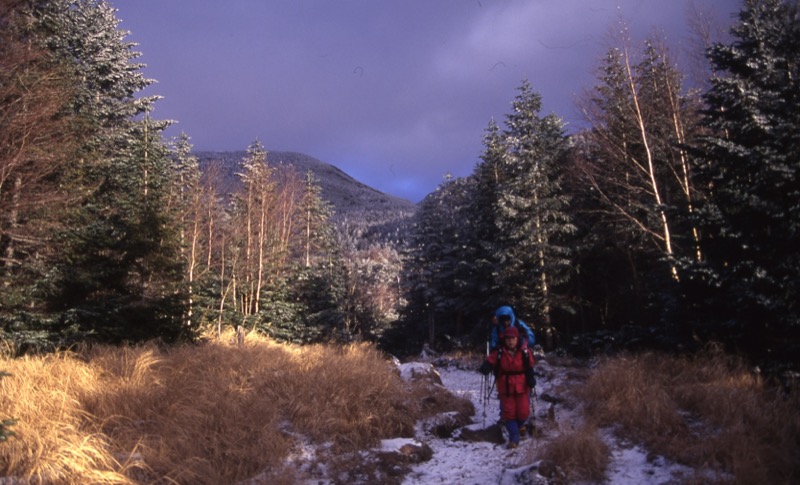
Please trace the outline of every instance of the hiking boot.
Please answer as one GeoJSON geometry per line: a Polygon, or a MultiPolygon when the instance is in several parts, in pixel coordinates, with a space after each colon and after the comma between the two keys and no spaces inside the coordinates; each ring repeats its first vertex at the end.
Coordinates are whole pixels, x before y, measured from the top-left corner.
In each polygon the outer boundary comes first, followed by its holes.
{"type": "Polygon", "coordinates": [[[520,435],[520,439],[523,440],[527,438],[527,427],[524,425],[520,427],[519,431],[520,435]]]}
{"type": "Polygon", "coordinates": [[[518,443],[513,442],[509,442],[507,446],[507,448],[511,450],[511,449],[515,449],[518,447],[518,443]]]}

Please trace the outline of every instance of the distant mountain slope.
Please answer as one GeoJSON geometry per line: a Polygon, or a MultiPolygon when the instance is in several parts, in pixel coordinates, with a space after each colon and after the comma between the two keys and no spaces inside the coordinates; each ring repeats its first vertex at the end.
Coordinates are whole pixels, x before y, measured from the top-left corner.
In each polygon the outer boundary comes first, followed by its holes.
{"type": "MultiPolygon", "coordinates": [[[[269,151],[267,157],[269,164],[276,165],[281,163],[294,166],[299,173],[304,174],[310,169],[315,175],[322,190],[322,197],[332,205],[336,212],[336,218],[348,217],[363,214],[407,215],[415,211],[416,205],[408,200],[383,193],[356,180],[334,166],[302,153],[294,152],[269,151]]],[[[240,171],[241,163],[247,152],[242,151],[226,152],[213,152],[204,151],[195,153],[199,160],[202,169],[214,161],[222,162],[223,174],[225,186],[232,190],[239,183],[236,173],[240,171]]]]}

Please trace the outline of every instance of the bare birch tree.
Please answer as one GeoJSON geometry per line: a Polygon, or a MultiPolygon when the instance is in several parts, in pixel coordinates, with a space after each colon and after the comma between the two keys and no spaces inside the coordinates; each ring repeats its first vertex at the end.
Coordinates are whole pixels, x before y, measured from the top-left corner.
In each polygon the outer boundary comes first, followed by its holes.
{"type": "Polygon", "coordinates": [[[42,265],[41,261],[58,252],[52,241],[53,232],[60,227],[63,213],[82,199],[86,192],[69,190],[70,161],[74,159],[71,155],[77,148],[78,135],[85,131],[85,124],[65,110],[71,97],[73,81],[71,72],[56,62],[49,53],[36,47],[31,41],[18,38],[15,33],[15,24],[23,20],[17,8],[21,3],[10,0],[0,0],[0,268],[6,294],[13,293],[14,288],[27,284],[21,273],[42,265]]]}
{"type": "Polygon", "coordinates": [[[591,127],[581,138],[583,153],[579,166],[594,195],[600,202],[608,216],[621,222],[632,238],[648,241],[669,264],[670,275],[675,279],[679,277],[675,259],[680,248],[676,246],[676,235],[699,257],[698,231],[688,222],[694,206],[695,192],[692,185],[691,163],[685,148],[687,129],[694,129],[695,105],[682,93],[681,76],[661,41],[647,41],[640,61],[636,62],[631,53],[630,42],[623,28],[619,47],[609,49],[600,72],[600,83],[580,107],[591,127]]]}

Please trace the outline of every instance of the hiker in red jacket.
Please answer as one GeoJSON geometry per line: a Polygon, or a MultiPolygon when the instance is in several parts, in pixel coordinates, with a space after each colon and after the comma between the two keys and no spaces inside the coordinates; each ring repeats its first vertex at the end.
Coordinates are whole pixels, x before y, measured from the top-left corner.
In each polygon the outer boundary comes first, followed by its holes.
{"type": "Polygon", "coordinates": [[[520,343],[519,332],[516,327],[510,327],[503,333],[503,345],[489,354],[478,371],[485,375],[495,371],[496,381],[501,408],[501,419],[504,423],[509,434],[508,448],[512,449],[518,446],[520,439],[520,432],[530,414],[530,393],[535,384],[533,372],[534,359],[531,351],[520,343]]]}

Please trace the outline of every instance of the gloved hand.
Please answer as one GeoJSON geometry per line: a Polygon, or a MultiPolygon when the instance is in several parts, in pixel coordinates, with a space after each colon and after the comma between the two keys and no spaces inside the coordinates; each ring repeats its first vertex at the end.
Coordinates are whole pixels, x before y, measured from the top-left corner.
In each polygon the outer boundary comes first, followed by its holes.
{"type": "Polygon", "coordinates": [[[484,361],[484,362],[478,370],[478,372],[482,373],[483,375],[487,375],[492,372],[493,368],[493,367],[488,361],[484,361]]]}
{"type": "Polygon", "coordinates": [[[533,369],[529,369],[525,371],[525,376],[527,385],[531,388],[534,388],[536,385],[536,380],[534,374],[533,369]]]}

